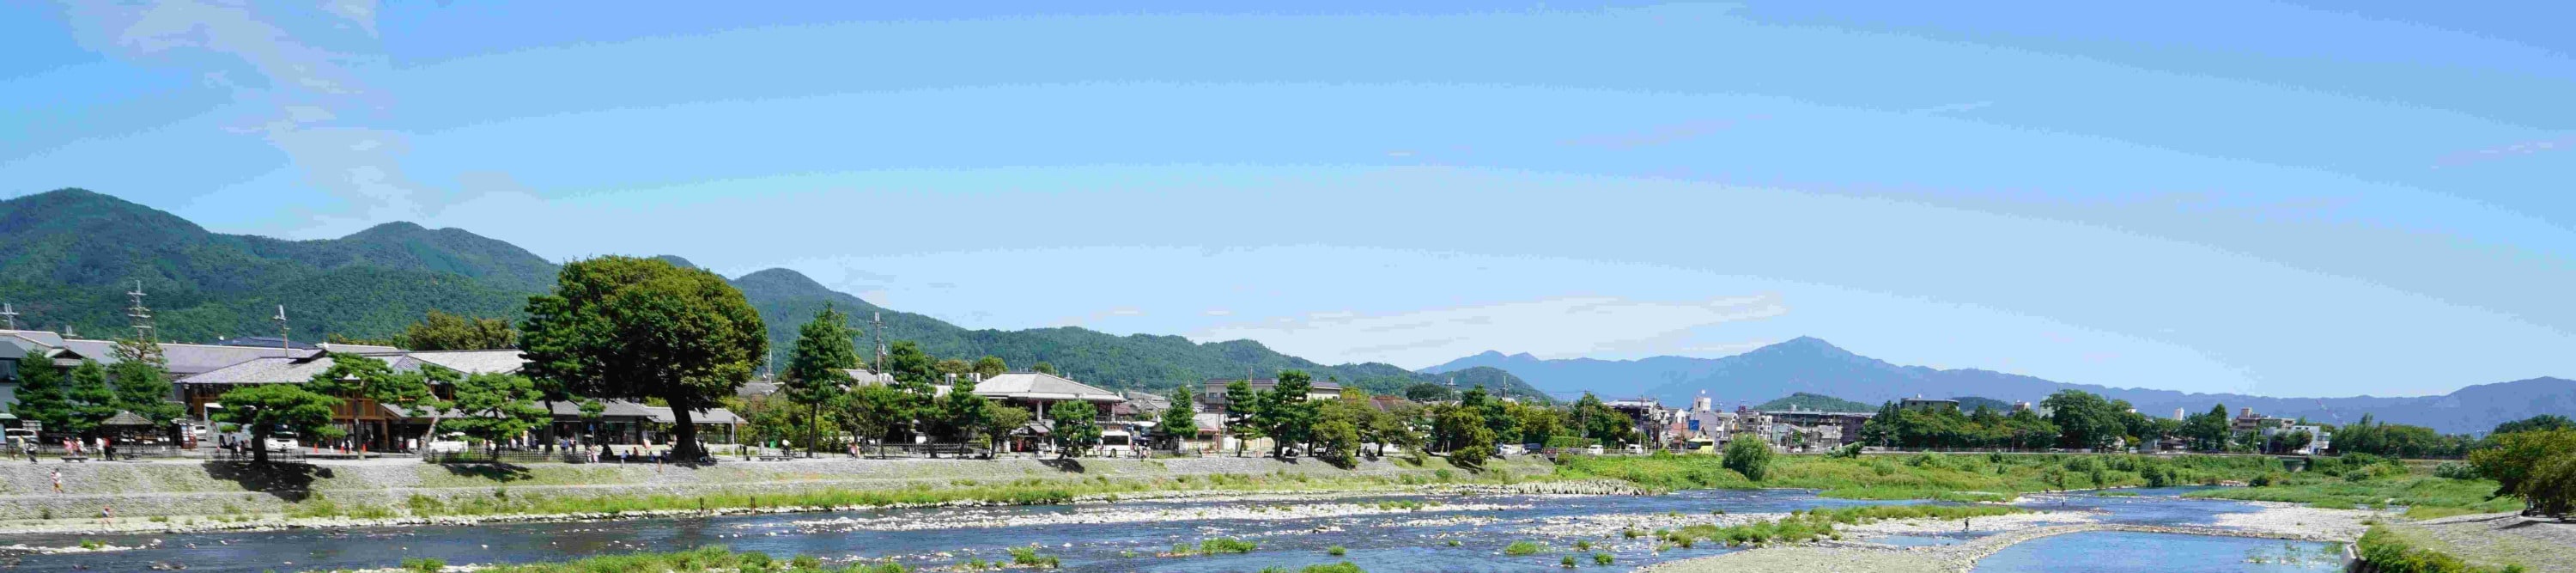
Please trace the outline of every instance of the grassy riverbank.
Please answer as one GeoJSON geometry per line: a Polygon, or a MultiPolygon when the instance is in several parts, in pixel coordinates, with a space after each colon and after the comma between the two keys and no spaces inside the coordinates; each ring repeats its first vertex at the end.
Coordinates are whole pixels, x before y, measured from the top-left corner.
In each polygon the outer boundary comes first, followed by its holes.
{"type": "Polygon", "coordinates": [[[2521,573],[2526,570],[2518,564],[2491,566],[2474,564],[2448,553],[2425,547],[2427,540],[2402,534],[2386,525],[2374,525],[2360,537],[2357,546],[2360,556],[2381,573],[2521,573]]]}
{"type": "Polygon", "coordinates": [[[2405,507],[2408,519],[2428,519],[2467,514],[2521,510],[2523,501],[2511,496],[2496,496],[2498,483],[2487,479],[2459,479],[2435,476],[2430,465],[2407,464],[2371,457],[2354,457],[2342,459],[2318,459],[2311,471],[2296,473],[2271,473],[2251,481],[2252,487],[2193,492],[2191,497],[2296,503],[2331,509],[2405,507]]]}
{"type": "Polygon", "coordinates": [[[512,467],[382,463],[255,467],[185,464],[1,465],[0,491],[0,531],[141,530],[266,527],[292,520],[478,519],[487,516],[598,516],[623,512],[736,511],[962,503],[1046,504],[1088,498],[1270,492],[1374,491],[1447,484],[1473,487],[1552,479],[1553,467],[1539,459],[1502,460],[1478,470],[1454,467],[1442,459],[1366,461],[1347,469],[1307,460],[1213,457],[1180,459],[988,460],[819,460],[689,467],[540,464],[512,467]],[[55,469],[63,472],[67,491],[33,490],[21,482],[42,484],[55,469]],[[121,519],[108,524],[94,518],[113,506],[121,519]]]}
{"type": "Polygon", "coordinates": [[[2155,456],[2060,454],[1949,454],[1927,453],[1836,458],[1818,455],[1783,456],[1773,461],[1764,479],[1757,482],[1723,466],[1719,456],[1575,457],[1560,461],[1555,476],[1561,479],[1616,479],[1662,489],[1725,488],[1806,488],[1823,490],[1824,496],[1860,499],[1946,499],[1960,501],[1999,501],[2021,493],[2090,488],[2205,484],[2248,480],[2282,470],[2279,462],[2269,458],[2217,456],[2155,456]]]}

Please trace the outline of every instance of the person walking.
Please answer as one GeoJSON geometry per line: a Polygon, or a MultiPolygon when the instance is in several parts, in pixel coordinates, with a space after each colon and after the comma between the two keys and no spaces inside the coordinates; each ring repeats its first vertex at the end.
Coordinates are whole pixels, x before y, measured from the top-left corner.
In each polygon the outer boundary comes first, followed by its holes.
{"type": "Polygon", "coordinates": [[[52,484],[55,493],[59,494],[64,492],[60,471],[58,468],[50,471],[52,484]]]}

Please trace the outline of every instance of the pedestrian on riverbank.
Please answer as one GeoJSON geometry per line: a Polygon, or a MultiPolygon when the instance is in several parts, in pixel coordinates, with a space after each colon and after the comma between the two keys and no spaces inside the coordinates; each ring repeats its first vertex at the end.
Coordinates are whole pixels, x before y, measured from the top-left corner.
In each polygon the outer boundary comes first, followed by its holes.
{"type": "Polygon", "coordinates": [[[64,492],[61,475],[59,469],[55,469],[50,471],[52,484],[55,493],[59,494],[64,492]]]}

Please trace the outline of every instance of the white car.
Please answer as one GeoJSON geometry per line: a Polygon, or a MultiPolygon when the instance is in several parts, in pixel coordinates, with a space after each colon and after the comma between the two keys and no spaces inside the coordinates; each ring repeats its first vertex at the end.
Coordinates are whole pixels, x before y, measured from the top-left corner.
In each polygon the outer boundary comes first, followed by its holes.
{"type": "Polygon", "coordinates": [[[424,446],[425,452],[434,454],[445,453],[457,453],[465,451],[467,447],[466,442],[455,440],[441,440],[430,442],[424,446]]]}
{"type": "Polygon", "coordinates": [[[289,451],[299,448],[298,443],[293,438],[283,437],[271,437],[264,441],[264,449],[271,451],[289,451]]]}

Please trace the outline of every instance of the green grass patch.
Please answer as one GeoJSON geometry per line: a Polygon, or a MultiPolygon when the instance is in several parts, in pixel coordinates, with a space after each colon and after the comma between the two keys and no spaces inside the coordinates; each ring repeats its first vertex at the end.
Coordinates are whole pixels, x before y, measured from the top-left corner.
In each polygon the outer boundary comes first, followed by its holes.
{"type": "Polygon", "coordinates": [[[2518,566],[2486,567],[2473,565],[2455,556],[2431,549],[2420,547],[2410,540],[2383,525],[2372,525],[2358,541],[2358,553],[2377,571],[2383,573],[2520,573],[2524,569],[2518,566]]]}
{"type": "Polygon", "coordinates": [[[1532,555],[1545,550],[1545,545],[1530,541],[1515,541],[1504,548],[1503,553],[1508,556],[1523,556],[1532,555]]]}
{"type": "Polygon", "coordinates": [[[2188,493],[2186,497],[2299,503],[2322,508],[2344,509],[2397,506],[2408,507],[2408,517],[2425,518],[2464,514],[2514,511],[2524,506],[2518,498],[2492,496],[2498,486],[2490,480],[2466,480],[2414,475],[2386,478],[2367,478],[2357,481],[2319,474],[2279,474],[2262,486],[2211,490],[2188,493]]]}

